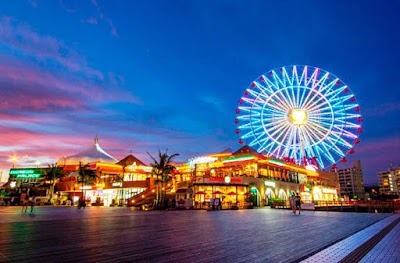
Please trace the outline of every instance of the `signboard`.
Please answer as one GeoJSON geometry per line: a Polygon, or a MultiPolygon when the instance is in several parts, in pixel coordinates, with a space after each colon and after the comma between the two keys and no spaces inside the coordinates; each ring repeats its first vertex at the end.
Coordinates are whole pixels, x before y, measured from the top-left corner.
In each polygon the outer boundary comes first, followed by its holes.
{"type": "Polygon", "coordinates": [[[215,184],[243,184],[243,178],[235,177],[229,177],[229,179],[226,177],[207,177],[203,178],[196,178],[196,183],[215,184]]]}
{"type": "Polygon", "coordinates": [[[28,168],[14,169],[14,168],[10,170],[10,177],[19,178],[38,178],[42,176],[42,169],[40,168],[28,168]]]}
{"type": "Polygon", "coordinates": [[[122,182],[113,182],[112,185],[114,187],[122,187],[122,182]]]}
{"type": "Polygon", "coordinates": [[[265,182],[265,186],[269,186],[274,188],[276,185],[276,183],[272,181],[265,181],[264,184],[265,182]]]}

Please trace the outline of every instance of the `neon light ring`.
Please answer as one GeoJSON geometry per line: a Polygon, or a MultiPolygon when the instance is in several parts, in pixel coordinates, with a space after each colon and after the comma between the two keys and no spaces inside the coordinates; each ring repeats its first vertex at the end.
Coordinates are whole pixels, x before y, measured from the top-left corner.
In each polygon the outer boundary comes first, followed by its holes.
{"type": "Polygon", "coordinates": [[[336,162],[347,162],[346,155],[355,153],[353,147],[360,142],[359,136],[362,131],[361,122],[363,121],[357,101],[347,85],[334,75],[324,70],[309,66],[287,66],[266,72],[253,82],[244,92],[244,96],[239,101],[239,105],[236,110],[237,116],[234,123],[238,125],[235,133],[240,135],[239,144],[246,142],[249,146],[256,148],[258,152],[263,152],[272,157],[300,165],[315,165],[321,169],[336,168],[336,162]]]}

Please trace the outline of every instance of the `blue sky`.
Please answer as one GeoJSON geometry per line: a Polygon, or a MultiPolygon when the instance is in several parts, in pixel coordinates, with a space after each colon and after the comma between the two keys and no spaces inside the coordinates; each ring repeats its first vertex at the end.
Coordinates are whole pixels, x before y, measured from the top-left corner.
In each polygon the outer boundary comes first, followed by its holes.
{"type": "Polygon", "coordinates": [[[19,156],[18,166],[30,166],[38,160],[45,165],[53,163],[62,156],[74,154],[91,145],[96,134],[103,148],[119,160],[131,152],[145,162],[150,162],[147,153],[156,154],[158,149],[180,154],[176,161],[184,161],[193,157],[221,151],[228,147],[235,150],[240,147],[233,122],[238,102],[247,86],[260,75],[274,68],[295,64],[316,66],[331,72],[347,83],[361,105],[364,121],[360,144],[349,160],[361,159],[366,183],[375,182],[377,171],[387,169],[391,163],[400,166],[400,101],[400,90],[397,83],[400,56],[399,1],[224,1],[52,1],[23,0],[0,2],[0,113],[2,119],[0,145],[0,165],[3,170],[11,166],[10,155],[19,156]]]}

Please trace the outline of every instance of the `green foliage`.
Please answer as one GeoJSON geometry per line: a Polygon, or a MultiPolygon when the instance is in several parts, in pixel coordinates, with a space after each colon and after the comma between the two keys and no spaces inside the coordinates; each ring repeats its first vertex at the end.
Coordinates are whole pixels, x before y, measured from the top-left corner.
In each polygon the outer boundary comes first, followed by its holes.
{"type": "Polygon", "coordinates": [[[82,165],[80,162],[79,167],[79,171],[78,182],[81,183],[93,183],[97,177],[96,172],[90,168],[89,164],[82,165]]]}
{"type": "Polygon", "coordinates": [[[155,182],[157,186],[157,194],[156,198],[157,206],[160,206],[163,202],[165,198],[165,186],[170,180],[171,182],[172,174],[171,176],[172,171],[176,170],[176,167],[171,164],[173,159],[174,158],[180,154],[174,153],[176,154],[168,155],[168,151],[167,149],[165,153],[162,153],[159,149],[158,156],[158,160],[148,153],[153,162],[151,165],[153,169],[152,170],[151,174],[156,178],[155,182]],[[162,187],[160,187],[160,185],[164,186],[164,193],[163,195],[162,187]]]}

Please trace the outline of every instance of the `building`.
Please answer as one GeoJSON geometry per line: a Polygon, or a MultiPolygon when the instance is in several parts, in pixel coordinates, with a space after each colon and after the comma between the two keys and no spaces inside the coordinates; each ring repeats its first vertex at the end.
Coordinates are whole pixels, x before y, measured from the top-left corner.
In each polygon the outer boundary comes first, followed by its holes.
{"type": "Polygon", "coordinates": [[[240,207],[245,207],[250,203],[255,206],[269,205],[274,200],[280,200],[285,201],[289,200],[290,195],[294,193],[299,193],[303,201],[307,203],[322,201],[333,201],[338,199],[338,182],[336,178],[336,174],[329,172],[320,172],[310,167],[305,167],[275,159],[260,153],[248,146],[244,146],[235,152],[224,151],[220,153],[203,156],[190,159],[187,164],[177,164],[178,172],[176,176],[178,182],[177,187],[177,192],[183,191],[189,186],[193,188],[193,197],[194,205],[201,204],[204,206],[214,198],[220,198],[223,208],[238,203],[240,207]]]}
{"type": "Polygon", "coordinates": [[[340,195],[347,198],[363,200],[365,197],[365,191],[362,171],[361,160],[355,160],[352,167],[337,170],[337,173],[340,186],[340,195]]]}
{"type": "Polygon", "coordinates": [[[75,205],[80,198],[84,198],[89,203],[96,205],[112,206],[117,205],[125,205],[128,199],[148,189],[153,183],[151,180],[151,167],[146,166],[143,162],[138,159],[131,154],[120,161],[113,157],[100,147],[97,137],[95,138],[94,144],[81,152],[71,156],[60,158],[57,163],[67,173],[66,176],[60,179],[56,186],[59,193],[57,198],[64,204],[68,199],[75,205]],[[84,179],[80,178],[82,169],[88,170],[94,177],[84,179]]]}
{"type": "Polygon", "coordinates": [[[381,194],[386,195],[399,195],[400,193],[400,167],[392,167],[386,171],[383,171],[379,172],[378,176],[380,191],[381,194]]]}

